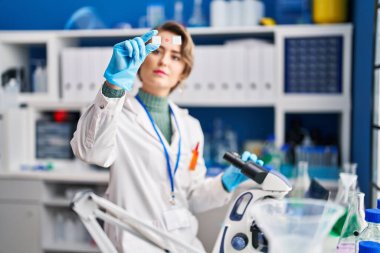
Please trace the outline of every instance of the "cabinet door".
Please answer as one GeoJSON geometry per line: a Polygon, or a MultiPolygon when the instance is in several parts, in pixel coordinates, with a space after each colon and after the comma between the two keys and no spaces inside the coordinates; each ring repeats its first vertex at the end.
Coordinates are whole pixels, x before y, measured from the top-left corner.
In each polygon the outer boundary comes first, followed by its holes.
{"type": "Polygon", "coordinates": [[[0,253],[22,253],[26,252],[31,253],[41,253],[40,238],[40,208],[38,205],[19,203],[13,203],[5,201],[0,201],[0,253]]]}

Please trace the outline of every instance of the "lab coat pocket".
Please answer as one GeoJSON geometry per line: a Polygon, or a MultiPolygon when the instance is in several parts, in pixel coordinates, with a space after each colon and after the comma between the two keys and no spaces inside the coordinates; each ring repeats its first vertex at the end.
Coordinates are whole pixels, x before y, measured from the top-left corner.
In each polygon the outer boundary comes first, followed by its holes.
{"type": "Polygon", "coordinates": [[[183,228],[187,228],[190,227],[190,217],[187,209],[183,208],[172,208],[164,212],[164,218],[166,227],[169,232],[179,229],[183,228]]]}

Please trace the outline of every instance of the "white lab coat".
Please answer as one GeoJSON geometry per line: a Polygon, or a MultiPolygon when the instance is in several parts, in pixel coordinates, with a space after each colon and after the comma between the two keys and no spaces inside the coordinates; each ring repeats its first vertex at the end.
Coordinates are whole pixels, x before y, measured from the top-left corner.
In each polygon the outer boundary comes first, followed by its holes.
{"type": "MultiPolygon", "coordinates": [[[[198,228],[198,223],[193,213],[201,212],[227,204],[232,196],[223,189],[220,176],[205,179],[206,169],[202,155],[204,140],[203,134],[198,120],[190,116],[187,111],[170,102],[172,108],[178,122],[182,138],[181,153],[179,165],[175,178],[176,208],[182,208],[190,225],[169,231],[164,218],[164,213],[174,207],[169,203],[170,195],[170,183],[163,148],[144,109],[132,95],[125,95],[121,98],[107,98],[100,91],[92,104],[84,113],[79,120],[77,129],[71,142],[72,148],[76,157],[88,163],[110,168],[110,180],[106,195],[109,200],[122,207],[129,213],[158,228],[167,231],[178,239],[204,251],[202,244],[196,237],[198,228]],[[192,152],[198,141],[200,145],[200,154],[195,171],[189,171],[188,167],[191,159],[192,152]]],[[[142,234],[149,234],[158,245],[173,252],[184,252],[166,241],[159,236],[153,235],[151,231],[145,231],[140,227],[135,232],[141,236],[109,226],[106,226],[106,232],[120,252],[163,252],[163,250],[148,243],[142,234]]],[[[172,125],[173,133],[170,147],[160,131],[163,140],[168,150],[173,168],[177,157],[179,132],[172,117],[172,125]]]]}

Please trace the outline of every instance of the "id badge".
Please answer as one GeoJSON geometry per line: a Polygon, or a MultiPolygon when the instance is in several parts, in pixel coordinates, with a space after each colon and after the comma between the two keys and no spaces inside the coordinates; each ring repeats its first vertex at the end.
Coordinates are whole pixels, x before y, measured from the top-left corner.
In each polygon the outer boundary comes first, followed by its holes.
{"type": "Polygon", "coordinates": [[[164,212],[164,218],[167,230],[169,231],[176,230],[176,229],[190,227],[190,222],[189,215],[188,211],[184,208],[173,208],[164,212]]]}

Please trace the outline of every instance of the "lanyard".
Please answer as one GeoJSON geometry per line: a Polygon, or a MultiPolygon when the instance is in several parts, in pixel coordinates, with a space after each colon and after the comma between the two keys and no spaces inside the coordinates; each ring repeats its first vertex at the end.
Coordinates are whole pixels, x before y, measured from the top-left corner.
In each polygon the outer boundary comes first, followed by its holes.
{"type": "Polygon", "coordinates": [[[181,149],[181,134],[177,120],[173,111],[171,107],[169,105],[169,110],[174,119],[179,135],[178,148],[177,158],[174,170],[174,172],[172,171],[170,161],[169,153],[164,143],[160,134],[159,133],[155,123],[152,116],[148,110],[146,106],[138,95],[135,96],[137,100],[141,105],[144,109],[158,137],[163,148],[166,160],[167,165],[167,169],[169,177],[171,189],[171,201],[170,201],[173,205],[175,204],[174,183],[174,176],[178,168],[179,164],[181,149]]]}

